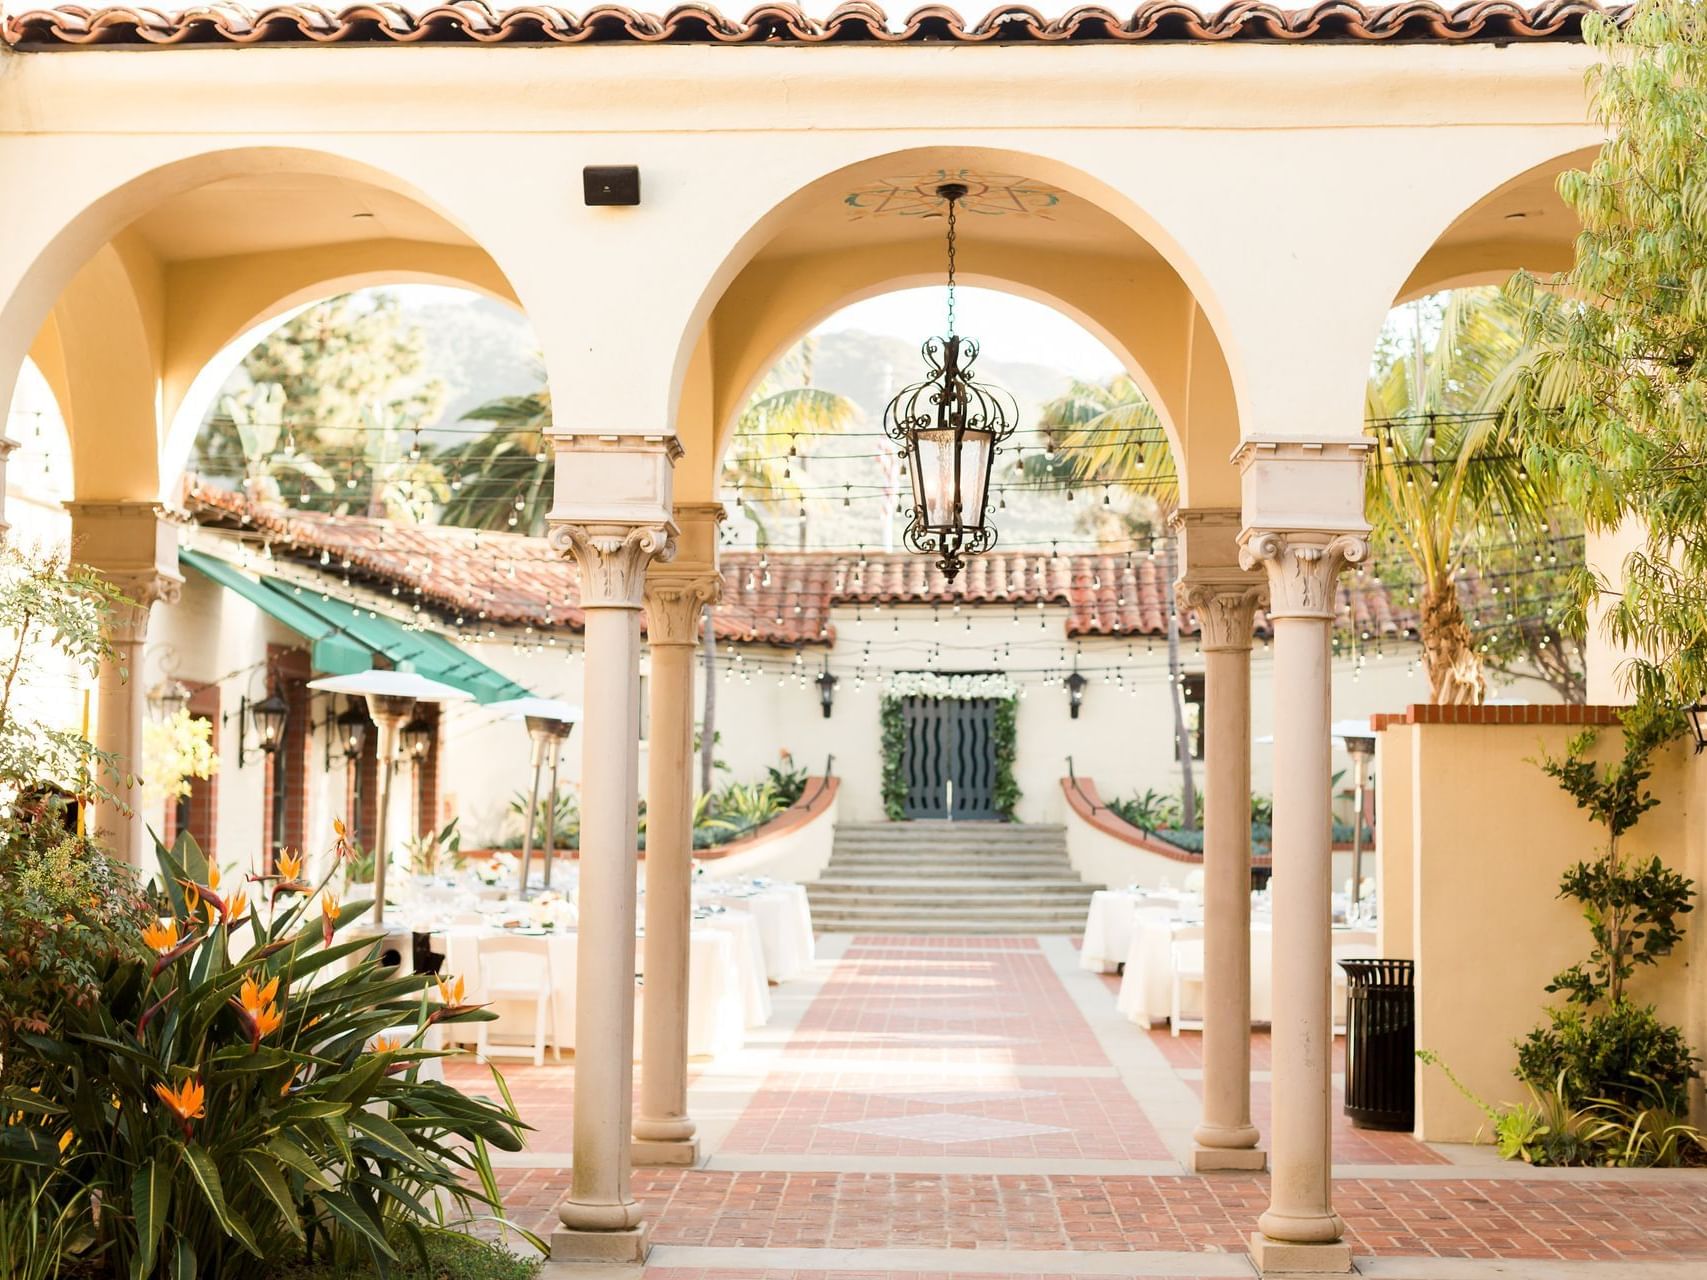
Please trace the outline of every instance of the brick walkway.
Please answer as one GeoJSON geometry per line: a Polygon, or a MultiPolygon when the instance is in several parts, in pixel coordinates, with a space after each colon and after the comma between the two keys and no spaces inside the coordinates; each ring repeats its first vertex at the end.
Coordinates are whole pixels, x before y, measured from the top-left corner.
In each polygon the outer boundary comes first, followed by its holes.
{"type": "MultiPolygon", "coordinates": [[[[1141,1031],[1108,1016],[1114,997],[1107,985],[1076,972],[1066,948],[1040,940],[864,937],[849,941],[787,1037],[738,1064],[695,1064],[706,1112],[739,1110],[710,1127],[708,1162],[694,1170],[637,1169],[633,1188],[653,1226],[654,1256],[645,1280],[1055,1280],[1071,1275],[1249,1275],[1245,1242],[1268,1198],[1264,1176],[1191,1176],[1178,1163],[1201,1082],[1200,1037],[1141,1031]],[[1166,1097],[1133,1093],[1128,1081],[1158,1079],[1174,1078],[1166,1097]],[[731,1265],[734,1250],[748,1251],[751,1263],[731,1265]]],[[[1548,1277],[1547,1262],[1623,1264],[1616,1276],[1707,1274],[1707,1174],[1565,1177],[1501,1166],[1496,1175],[1448,1171],[1449,1156],[1407,1136],[1358,1131],[1335,1118],[1336,1203],[1356,1255],[1436,1267],[1474,1265],[1474,1260],[1530,1260],[1487,1275],[1548,1277]]],[[[514,1220],[548,1235],[568,1175],[559,1153],[567,1149],[572,1067],[504,1067],[525,1117],[541,1128],[525,1157],[498,1172],[514,1220]]],[[[1253,1035],[1253,1109],[1260,1128],[1268,1123],[1267,1034],[1253,1035]]],[[[476,1089],[480,1069],[454,1063],[449,1078],[476,1089]]]]}

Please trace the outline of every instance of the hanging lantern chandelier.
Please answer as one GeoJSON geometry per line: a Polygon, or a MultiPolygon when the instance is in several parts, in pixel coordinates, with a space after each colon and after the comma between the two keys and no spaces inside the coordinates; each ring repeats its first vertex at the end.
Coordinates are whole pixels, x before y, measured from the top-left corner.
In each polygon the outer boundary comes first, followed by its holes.
{"type": "Polygon", "coordinates": [[[920,350],[927,367],[926,380],[901,390],[885,409],[884,431],[901,446],[914,500],[911,519],[902,539],[910,552],[937,555],[937,566],[952,583],[969,556],[987,551],[996,544],[997,532],[991,521],[990,479],[997,449],[1017,427],[1017,403],[1007,391],[975,383],[973,372],[978,343],[955,334],[956,203],[968,193],[963,184],[946,183],[936,189],[947,204],[947,335],[927,339],[920,350]]]}

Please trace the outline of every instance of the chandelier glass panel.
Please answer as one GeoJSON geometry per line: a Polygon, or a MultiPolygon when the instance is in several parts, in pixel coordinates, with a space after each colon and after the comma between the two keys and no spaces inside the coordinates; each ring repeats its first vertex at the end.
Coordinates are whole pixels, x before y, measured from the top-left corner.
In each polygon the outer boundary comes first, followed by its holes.
{"type": "Polygon", "coordinates": [[[903,540],[909,551],[937,556],[937,566],[952,583],[969,556],[987,551],[996,545],[997,531],[991,520],[991,472],[1000,444],[1013,434],[1018,418],[1017,403],[1007,391],[975,382],[973,369],[978,353],[978,343],[955,333],[955,295],[957,203],[968,191],[962,184],[946,183],[937,189],[947,206],[947,323],[945,336],[928,338],[920,349],[928,371],[924,380],[901,390],[885,409],[884,430],[902,449],[911,486],[913,510],[903,540]]]}

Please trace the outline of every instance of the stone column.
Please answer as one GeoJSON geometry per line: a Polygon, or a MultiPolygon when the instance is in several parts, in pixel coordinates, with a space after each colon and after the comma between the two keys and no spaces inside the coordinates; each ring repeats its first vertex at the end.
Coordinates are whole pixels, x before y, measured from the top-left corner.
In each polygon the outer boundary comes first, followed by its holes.
{"type": "Polygon", "coordinates": [[[1176,590],[1181,607],[1196,611],[1205,665],[1204,745],[1206,783],[1203,861],[1205,920],[1203,1061],[1204,1098],[1201,1122],[1194,1133],[1193,1167],[1197,1172],[1264,1169],[1267,1155],[1256,1148],[1259,1135],[1251,1120],[1250,990],[1251,782],[1250,654],[1255,610],[1267,599],[1263,576],[1238,565],[1239,511],[1182,509],[1177,517],[1184,569],[1176,590]]]}
{"type": "Polygon", "coordinates": [[[562,1225],[552,1236],[552,1258],[576,1261],[641,1262],[647,1253],[647,1229],[630,1189],[634,1026],[633,1022],[636,912],[640,617],[648,565],[672,557],[676,530],[670,511],[670,470],[680,450],[673,437],[564,435],[556,437],[558,502],[550,516],[552,548],[577,560],[585,622],[585,661],[575,1071],[571,1188],[557,1208],[562,1225]]]}
{"type": "Polygon", "coordinates": [[[699,623],[704,606],[719,599],[721,579],[703,556],[715,557],[715,529],[722,507],[676,508],[683,552],[667,569],[650,574],[646,585],[647,637],[651,659],[648,770],[644,984],[640,1094],[634,1125],[634,1163],[649,1165],[692,1165],[699,1159],[694,1123],[687,1113],[689,938],[692,910],[692,855],[694,683],[699,623]]]}
{"type": "Polygon", "coordinates": [[[175,528],[161,520],[157,504],[141,502],[83,503],[67,504],[73,516],[73,555],[77,561],[97,570],[133,603],[117,607],[108,618],[108,636],[115,653],[101,664],[98,679],[95,746],[113,756],[117,775],[102,780],[111,796],[96,804],[93,831],[117,858],[139,866],[151,861],[141,790],[142,739],[146,705],[145,645],[153,604],[175,604],[181,597],[182,579],[177,572],[177,537],[175,528]]]}
{"type": "Polygon", "coordinates": [[[1252,1238],[1252,1257],[1267,1272],[1348,1272],[1352,1263],[1331,1198],[1331,830],[1330,647],[1339,572],[1369,554],[1362,511],[1365,441],[1247,440],[1236,456],[1244,475],[1244,529],[1240,536],[1241,564],[1267,571],[1274,656],[1273,998],[1271,1200],[1252,1238]]]}

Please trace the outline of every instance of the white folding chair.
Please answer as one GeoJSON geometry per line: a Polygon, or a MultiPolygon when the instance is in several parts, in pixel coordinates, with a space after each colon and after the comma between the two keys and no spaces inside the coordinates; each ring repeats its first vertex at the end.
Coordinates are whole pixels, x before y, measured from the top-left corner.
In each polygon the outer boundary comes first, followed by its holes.
{"type": "Polygon", "coordinates": [[[1171,987],[1170,1010],[1170,1034],[1176,1038],[1182,1029],[1200,1030],[1203,1026],[1202,1003],[1202,989],[1204,978],[1204,945],[1202,928],[1193,927],[1177,930],[1173,936],[1170,949],[1171,987]],[[1183,991],[1188,984],[1198,989],[1198,1016],[1188,1021],[1184,1016],[1183,991]]]}
{"type": "MultiPolygon", "coordinates": [[[[554,1061],[560,1061],[560,1040],[555,1015],[556,1007],[548,947],[544,939],[499,936],[479,939],[479,952],[482,999],[487,1002],[509,1001],[532,1002],[534,1007],[533,1063],[537,1066],[544,1063],[544,1048],[549,1038],[554,1061]]],[[[477,1050],[481,1058],[488,1058],[490,1053],[489,1032],[492,1022],[483,1021],[478,1024],[477,1050]]]]}

